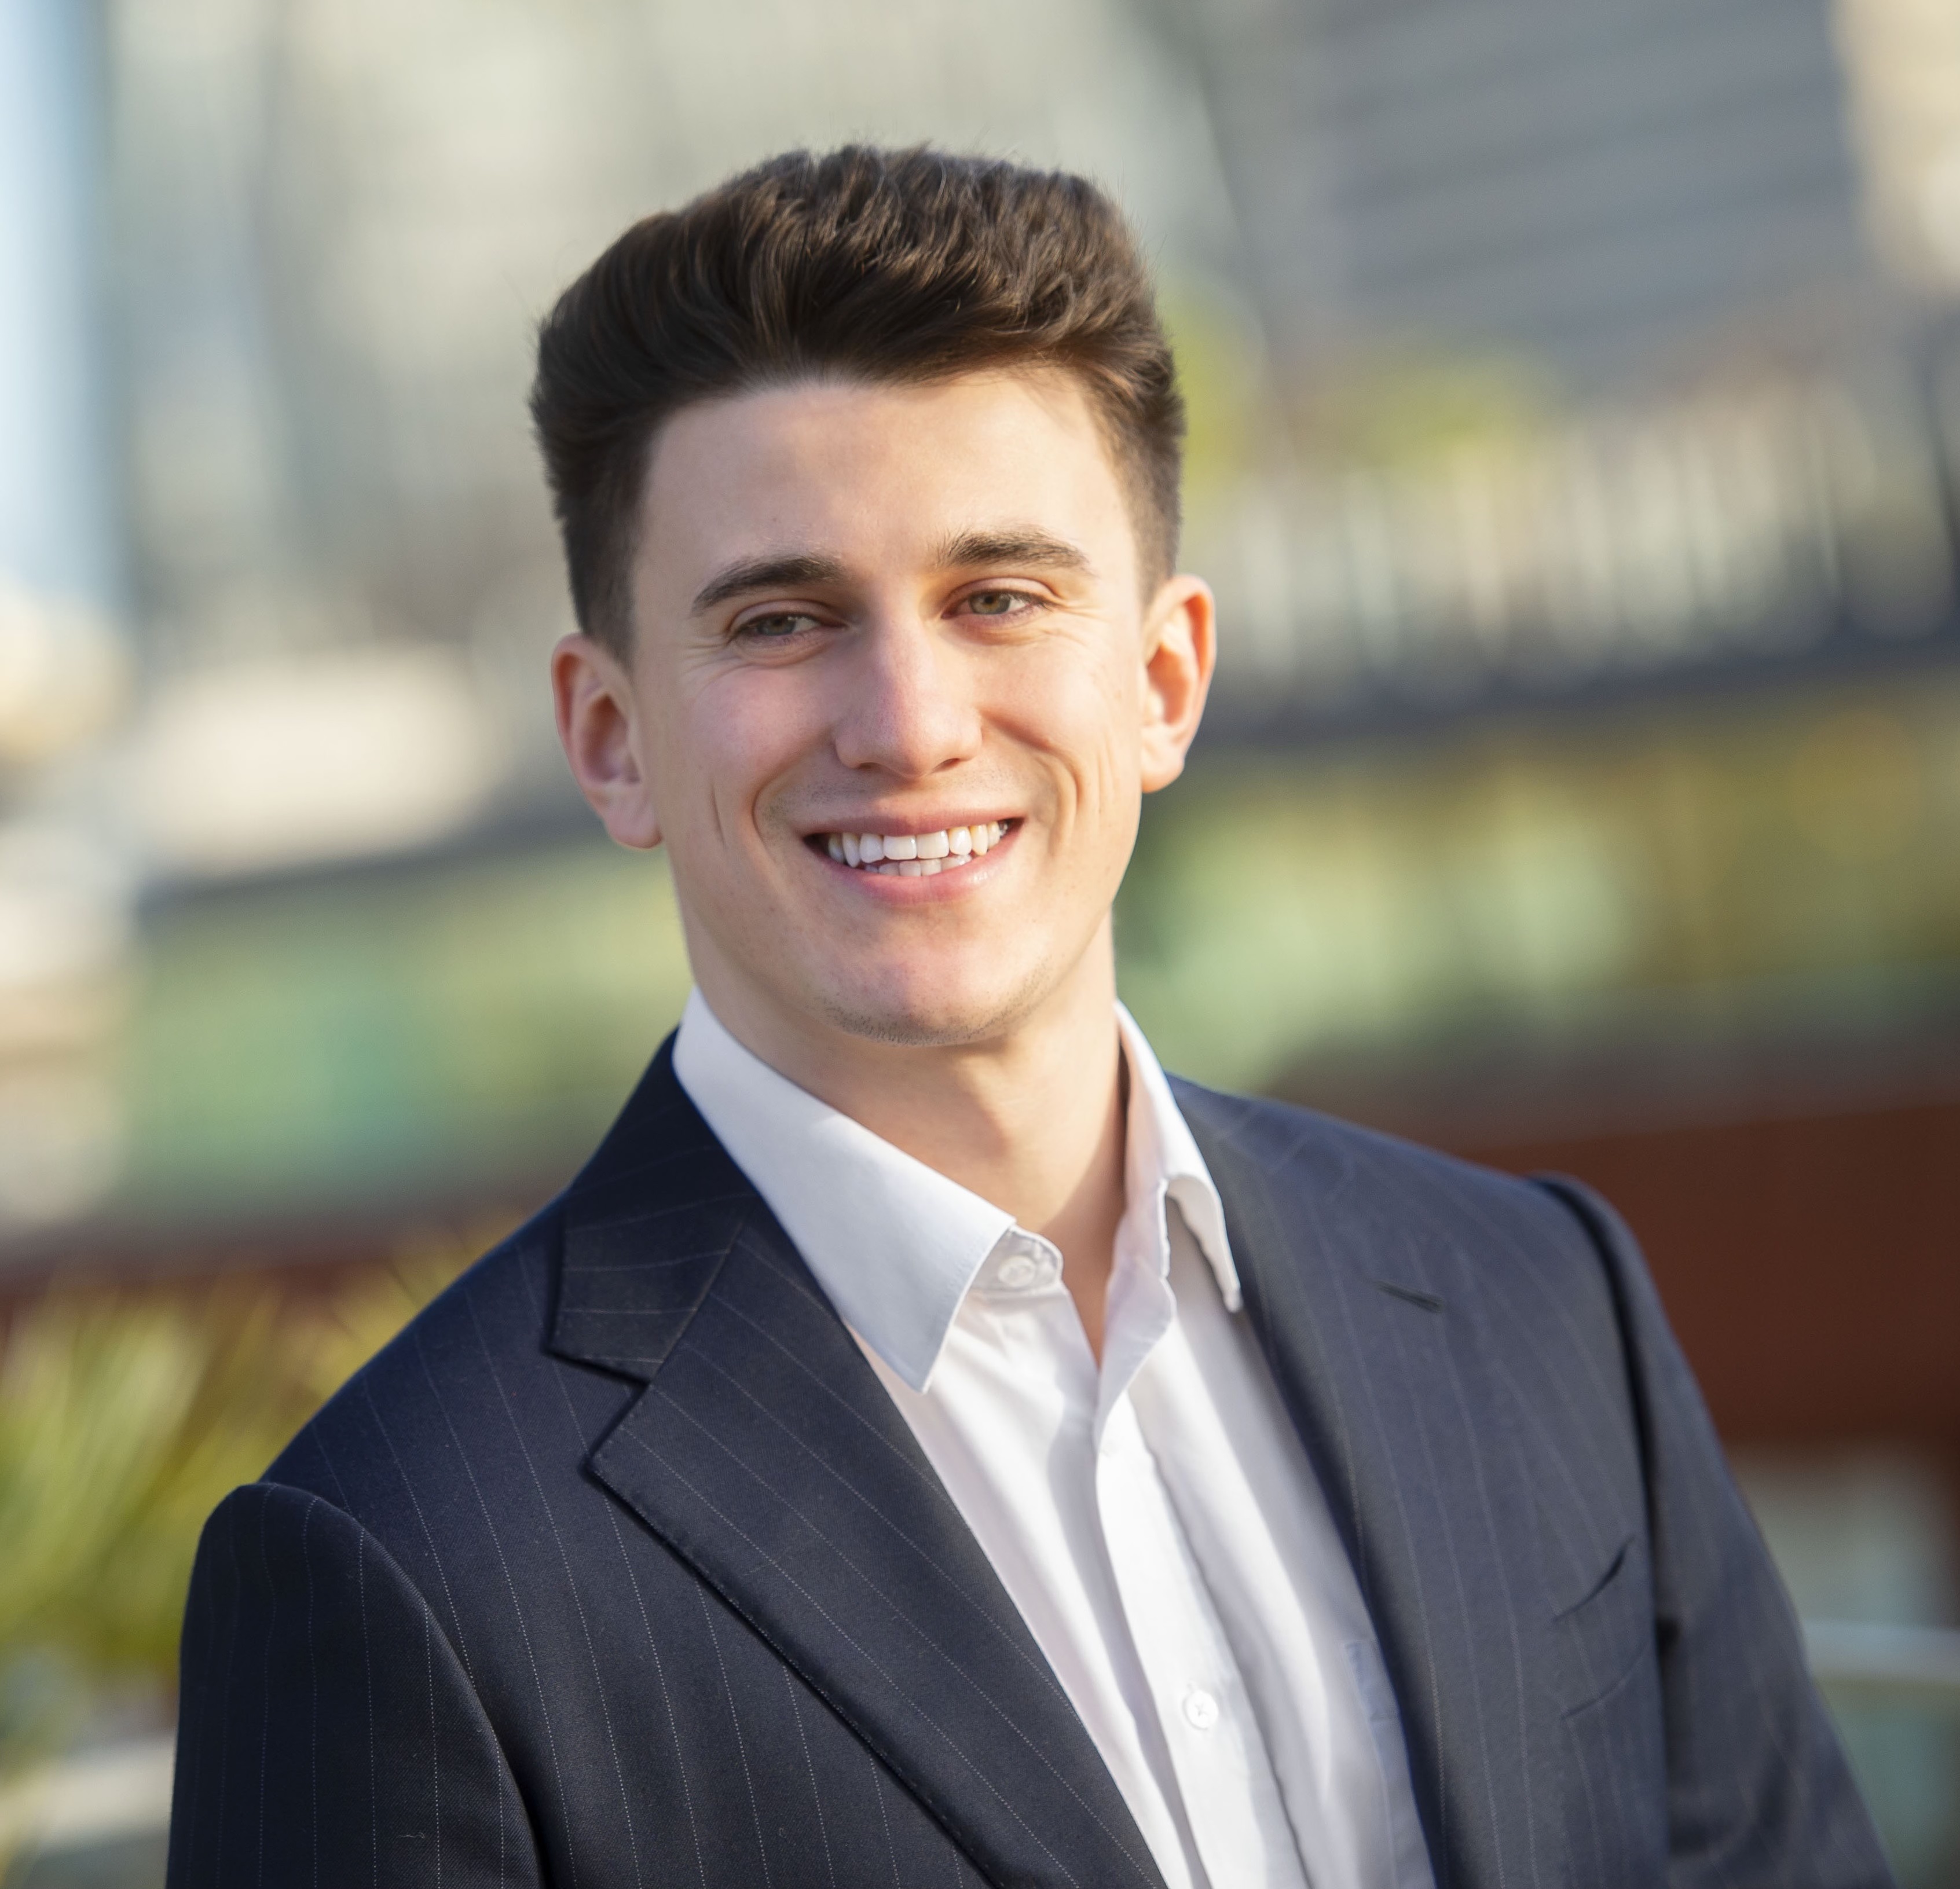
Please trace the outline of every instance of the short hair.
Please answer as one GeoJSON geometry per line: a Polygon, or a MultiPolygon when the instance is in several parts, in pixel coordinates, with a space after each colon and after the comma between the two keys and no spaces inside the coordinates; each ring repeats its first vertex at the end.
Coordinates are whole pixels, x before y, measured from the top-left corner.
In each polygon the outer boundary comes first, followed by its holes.
{"type": "Polygon", "coordinates": [[[921,148],[891,151],[854,145],[821,156],[798,151],[771,158],[676,209],[632,226],[564,293],[541,326],[530,408],[564,542],[574,609],[581,626],[622,655],[631,644],[631,571],[651,443],[663,423],[685,405],[717,396],[823,377],[916,384],[988,368],[1054,367],[1074,376],[1085,391],[1125,489],[1146,577],[1153,584],[1175,568],[1185,412],[1147,269],[1124,216],[1104,192],[1080,176],[921,148]]]}

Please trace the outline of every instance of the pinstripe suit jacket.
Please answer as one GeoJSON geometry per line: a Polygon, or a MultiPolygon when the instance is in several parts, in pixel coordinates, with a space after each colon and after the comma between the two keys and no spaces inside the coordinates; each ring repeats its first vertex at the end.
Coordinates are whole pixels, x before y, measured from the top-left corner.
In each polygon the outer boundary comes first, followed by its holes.
{"type": "MultiPolygon", "coordinates": [[[[561,1199],[467,1274],[329,1403],[260,1481],[228,1497],[205,1531],[186,1620],[170,1884],[338,1889],[355,1884],[729,1889],[1015,1884],[1113,1889],[1161,1880],[1106,1770],[983,1554],[797,1254],[678,1086],[668,1046],[588,1168],[561,1199]]],[[[1885,1868],[1804,1668],[1793,1623],[1631,1243],[1602,1207],[1573,1185],[1521,1184],[1293,1109],[1181,1087],[1178,1096],[1223,1194],[1252,1319],[1354,1558],[1396,1686],[1438,1888],[1881,1884],[1885,1868]]]]}

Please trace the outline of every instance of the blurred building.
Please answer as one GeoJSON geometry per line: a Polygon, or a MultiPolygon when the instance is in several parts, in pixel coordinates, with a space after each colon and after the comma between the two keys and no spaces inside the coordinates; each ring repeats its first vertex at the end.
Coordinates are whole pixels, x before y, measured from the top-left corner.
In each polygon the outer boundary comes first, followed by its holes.
{"type": "Polygon", "coordinates": [[[0,1197],[58,1216],[87,1207],[109,1183],[114,1164],[106,1128],[117,1103],[103,1059],[119,1017],[134,885],[119,846],[95,814],[97,744],[125,705],[130,663],[119,617],[127,573],[115,444],[113,349],[105,300],[100,196],[105,171],[99,44],[88,9],[14,5],[0,11],[0,1197]]]}
{"type": "Polygon", "coordinates": [[[1753,348],[1780,323],[1795,336],[1855,317],[1873,300],[1844,76],[1830,0],[1417,0],[1382,7],[1357,0],[1211,0],[1200,9],[1231,176],[1275,345],[1293,358],[1440,345],[1517,356],[1581,389],[1633,383],[1705,357],[1713,342],[1753,348]]]}
{"type": "Polygon", "coordinates": [[[1865,224],[1874,247],[1891,275],[1924,296],[1949,302],[1960,288],[1960,18],[1935,0],[1839,0],[1836,16],[1851,106],[1852,139],[1860,159],[1865,224]]]}

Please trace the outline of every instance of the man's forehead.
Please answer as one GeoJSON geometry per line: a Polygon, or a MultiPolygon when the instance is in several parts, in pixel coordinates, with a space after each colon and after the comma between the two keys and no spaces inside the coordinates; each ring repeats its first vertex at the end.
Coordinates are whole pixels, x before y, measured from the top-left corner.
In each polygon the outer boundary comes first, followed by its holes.
{"type": "Polygon", "coordinates": [[[707,401],[673,416],[656,443],[643,503],[641,548],[660,566],[661,588],[682,587],[697,609],[721,599],[743,567],[759,582],[772,564],[783,581],[848,580],[869,564],[934,569],[1001,561],[1087,573],[1112,558],[1102,538],[1128,525],[1121,488],[1086,402],[1051,373],[973,375],[912,387],[816,380],[707,401]]]}

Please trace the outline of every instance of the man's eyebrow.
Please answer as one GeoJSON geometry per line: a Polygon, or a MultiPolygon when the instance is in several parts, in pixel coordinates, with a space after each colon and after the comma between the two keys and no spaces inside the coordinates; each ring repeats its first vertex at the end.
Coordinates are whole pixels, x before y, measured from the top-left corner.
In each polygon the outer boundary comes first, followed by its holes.
{"type": "Polygon", "coordinates": [[[1032,526],[989,530],[971,530],[956,534],[941,542],[936,560],[940,568],[1004,564],[1087,573],[1092,568],[1089,558],[1077,545],[1032,526]]]}
{"type": "Polygon", "coordinates": [[[694,598],[691,609],[695,615],[743,594],[756,590],[793,588],[809,585],[836,585],[846,580],[847,574],[841,560],[816,553],[790,553],[760,556],[740,561],[722,569],[694,598]]]}
{"type": "MultiPolygon", "coordinates": [[[[963,531],[943,539],[934,555],[940,569],[1004,564],[1087,573],[1092,568],[1088,558],[1077,546],[1037,528],[1029,526],[963,531]]],[[[767,555],[738,561],[721,571],[694,598],[691,609],[696,615],[751,591],[844,584],[849,576],[842,560],[821,553],[800,552],[767,555]]]]}

